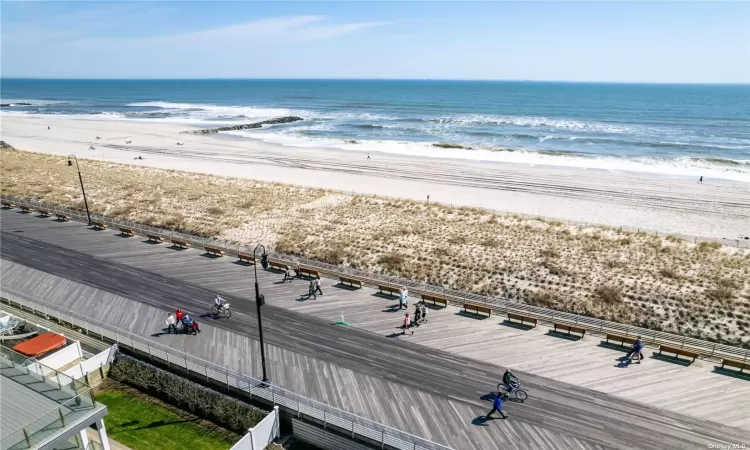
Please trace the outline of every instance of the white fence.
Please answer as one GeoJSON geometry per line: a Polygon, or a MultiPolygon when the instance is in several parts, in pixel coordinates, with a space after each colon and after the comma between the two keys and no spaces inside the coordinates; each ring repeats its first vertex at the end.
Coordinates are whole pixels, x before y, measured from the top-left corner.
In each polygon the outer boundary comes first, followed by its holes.
{"type": "MultiPolygon", "coordinates": [[[[519,303],[502,298],[489,297],[445,288],[411,280],[336,266],[312,260],[269,252],[270,259],[281,262],[314,268],[333,277],[343,276],[358,279],[367,284],[376,285],[406,286],[412,294],[425,294],[443,297],[450,303],[460,306],[467,302],[481,304],[491,308],[494,312],[503,314],[512,313],[538,319],[543,324],[559,323],[584,328],[592,333],[631,336],[641,335],[648,344],[675,347],[693,351],[705,357],[746,361],[750,359],[750,349],[692,338],[687,336],[648,329],[519,303]]],[[[253,254],[253,249],[247,246],[233,245],[213,239],[208,239],[131,222],[121,221],[101,216],[92,216],[92,220],[102,222],[113,228],[126,227],[141,235],[152,234],[181,240],[199,248],[207,246],[223,248],[229,256],[240,253],[253,254]]],[[[71,219],[86,220],[85,212],[7,196],[0,196],[3,201],[47,211],[53,214],[58,212],[68,215],[71,219]]]]}
{"type": "Polygon", "coordinates": [[[141,355],[172,368],[232,391],[241,393],[250,399],[280,407],[286,413],[360,440],[378,446],[382,449],[417,450],[451,450],[450,447],[401,431],[314,400],[243,374],[179,351],[149,339],[72,312],[63,310],[59,306],[40,300],[30,301],[2,289],[2,300],[33,312],[37,312],[80,329],[85,333],[106,341],[117,343],[119,347],[141,355]]]}
{"type": "Polygon", "coordinates": [[[230,449],[232,450],[261,450],[280,436],[279,409],[276,405],[273,410],[261,421],[254,427],[249,429],[247,434],[230,449]]]}
{"type": "Polygon", "coordinates": [[[75,379],[79,379],[97,370],[113,361],[118,347],[114,344],[113,346],[88,359],[65,371],[64,374],[69,376],[75,379]]]}
{"type": "Polygon", "coordinates": [[[40,363],[53,369],[58,370],[67,365],[83,357],[83,353],[79,341],[72,341],[68,340],[67,345],[59,350],[44,358],[39,360],[40,363]]]}

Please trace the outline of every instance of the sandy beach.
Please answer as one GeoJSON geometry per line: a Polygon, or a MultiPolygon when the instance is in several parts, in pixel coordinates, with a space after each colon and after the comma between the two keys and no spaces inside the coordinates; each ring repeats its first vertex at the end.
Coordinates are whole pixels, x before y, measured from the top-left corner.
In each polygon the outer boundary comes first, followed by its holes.
{"type": "Polygon", "coordinates": [[[4,114],[2,120],[2,139],[16,148],[66,156],[74,152],[78,157],[142,166],[236,177],[424,201],[429,197],[431,202],[487,208],[493,210],[562,220],[709,238],[733,240],[750,235],[750,184],[707,179],[704,184],[697,184],[697,180],[646,174],[439,158],[409,157],[385,153],[371,153],[369,161],[365,152],[289,147],[220,135],[192,135],[179,133],[193,127],[184,124],[137,121],[94,120],[46,117],[26,117],[4,114]]]}

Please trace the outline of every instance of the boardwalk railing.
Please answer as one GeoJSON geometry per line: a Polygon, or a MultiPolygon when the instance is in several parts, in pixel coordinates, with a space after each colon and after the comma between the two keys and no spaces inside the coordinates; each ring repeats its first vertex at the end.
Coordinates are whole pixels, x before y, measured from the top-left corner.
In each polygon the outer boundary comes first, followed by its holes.
{"type": "Polygon", "coordinates": [[[382,449],[417,450],[451,450],[451,448],[387,426],[325,404],[243,374],[231,370],[113,326],[78,314],[40,300],[31,301],[17,296],[6,290],[2,290],[2,301],[56,319],[60,322],[79,329],[88,335],[92,335],[104,341],[115,343],[122,348],[145,356],[175,369],[235,391],[240,391],[250,398],[274,406],[279,405],[284,412],[358,439],[378,446],[382,449]]]}
{"type": "MultiPolygon", "coordinates": [[[[314,268],[325,274],[335,277],[343,276],[358,279],[369,285],[388,285],[408,288],[411,294],[423,293],[444,297],[449,303],[460,306],[467,302],[485,305],[497,313],[511,313],[536,318],[543,324],[551,325],[557,323],[572,325],[587,329],[591,333],[631,336],[641,335],[647,344],[682,348],[693,351],[708,358],[731,359],[745,361],[750,359],[750,349],[707,341],[686,336],[643,328],[520,303],[506,299],[484,296],[431,285],[421,282],[343,267],[297,257],[270,252],[268,258],[284,263],[314,268]]],[[[115,229],[122,227],[129,228],[142,235],[151,234],[181,240],[200,248],[217,247],[224,249],[227,254],[236,256],[239,252],[252,254],[253,248],[240,245],[231,245],[225,241],[200,237],[140,224],[92,215],[92,220],[102,222],[115,229]]],[[[54,214],[58,212],[68,215],[71,219],[86,220],[85,212],[8,196],[0,196],[2,201],[35,209],[42,209],[54,214]]]]}

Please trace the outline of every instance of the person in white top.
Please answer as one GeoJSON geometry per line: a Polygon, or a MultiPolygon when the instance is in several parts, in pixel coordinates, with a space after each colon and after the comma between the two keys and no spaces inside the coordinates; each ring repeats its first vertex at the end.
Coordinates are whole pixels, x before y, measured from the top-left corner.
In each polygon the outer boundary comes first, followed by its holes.
{"type": "Polygon", "coordinates": [[[169,312],[166,322],[168,332],[170,332],[174,330],[175,332],[177,331],[176,324],[176,320],[174,316],[170,313],[169,312]]]}
{"type": "Polygon", "coordinates": [[[421,306],[421,312],[422,322],[426,322],[427,320],[427,314],[428,310],[425,303],[423,302],[421,306]]]}

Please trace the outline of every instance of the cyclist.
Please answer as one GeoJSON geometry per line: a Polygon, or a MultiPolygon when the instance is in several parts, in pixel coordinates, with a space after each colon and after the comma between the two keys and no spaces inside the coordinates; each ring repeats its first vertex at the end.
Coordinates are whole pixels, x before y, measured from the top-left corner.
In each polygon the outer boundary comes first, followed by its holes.
{"type": "Polygon", "coordinates": [[[510,370],[507,368],[503,376],[503,382],[507,389],[509,393],[518,387],[518,378],[514,376],[510,370]]]}

